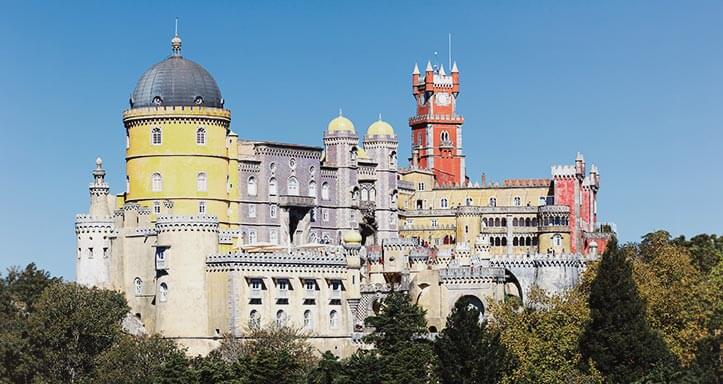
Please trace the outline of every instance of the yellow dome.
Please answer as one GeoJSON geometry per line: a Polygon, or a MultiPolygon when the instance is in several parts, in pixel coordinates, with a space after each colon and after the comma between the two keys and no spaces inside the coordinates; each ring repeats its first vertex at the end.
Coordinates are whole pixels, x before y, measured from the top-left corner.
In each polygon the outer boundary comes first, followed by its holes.
{"type": "Polygon", "coordinates": [[[355,134],[355,129],[353,124],[350,120],[345,117],[340,115],[329,122],[327,130],[328,133],[346,132],[350,133],[355,134]]]}
{"type": "Polygon", "coordinates": [[[363,147],[359,147],[357,153],[358,158],[361,159],[369,159],[369,157],[367,153],[363,147]]]}
{"type": "Polygon", "coordinates": [[[345,244],[361,244],[362,238],[361,234],[357,231],[353,230],[347,230],[349,231],[345,231],[342,235],[342,239],[345,244]]]}
{"type": "Polygon", "coordinates": [[[367,136],[394,136],[394,131],[392,126],[386,122],[380,119],[369,126],[367,133],[367,136]]]}

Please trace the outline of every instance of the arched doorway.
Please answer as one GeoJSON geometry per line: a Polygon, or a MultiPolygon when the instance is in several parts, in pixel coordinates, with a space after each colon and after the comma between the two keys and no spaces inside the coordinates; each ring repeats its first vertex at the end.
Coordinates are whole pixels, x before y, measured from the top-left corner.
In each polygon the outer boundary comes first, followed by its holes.
{"type": "Polygon", "coordinates": [[[478,310],[480,315],[480,321],[484,319],[485,310],[483,302],[476,296],[472,295],[464,295],[457,300],[457,304],[461,302],[467,305],[467,307],[472,307],[478,310]]]}
{"type": "Polygon", "coordinates": [[[523,293],[521,285],[516,277],[510,270],[506,269],[505,272],[505,284],[504,289],[505,301],[512,300],[517,301],[521,305],[523,302],[523,293]]]}

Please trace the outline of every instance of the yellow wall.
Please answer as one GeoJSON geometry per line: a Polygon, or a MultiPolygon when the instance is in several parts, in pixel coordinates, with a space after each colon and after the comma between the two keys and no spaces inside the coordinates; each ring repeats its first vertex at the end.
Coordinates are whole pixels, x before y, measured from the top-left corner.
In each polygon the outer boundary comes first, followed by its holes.
{"type": "Polygon", "coordinates": [[[238,212],[238,201],[233,197],[238,195],[237,171],[236,147],[237,137],[229,133],[230,111],[222,109],[199,107],[160,107],[128,110],[123,116],[128,136],[128,146],[126,150],[126,170],[129,181],[129,188],[125,201],[152,207],[154,201],[172,200],[174,215],[198,215],[200,201],[206,201],[206,214],[217,216],[222,227],[237,225],[237,219],[233,219],[238,212]],[[162,192],[152,192],[152,173],[160,173],[162,177],[162,192]],[[207,173],[207,191],[197,191],[197,175],[201,172],[207,173]],[[158,145],[152,144],[152,130],[157,127],[162,130],[162,142],[158,145]],[[196,132],[201,126],[205,129],[206,144],[196,144],[196,132]]]}

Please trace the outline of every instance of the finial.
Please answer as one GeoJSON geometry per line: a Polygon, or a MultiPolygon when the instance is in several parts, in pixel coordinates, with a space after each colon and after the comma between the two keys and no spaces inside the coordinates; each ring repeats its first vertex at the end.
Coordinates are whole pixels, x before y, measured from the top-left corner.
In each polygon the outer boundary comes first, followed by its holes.
{"type": "Polygon", "coordinates": [[[103,168],[102,167],[102,161],[101,157],[97,157],[96,162],[95,161],[97,169],[103,168]]]}
{"type": "Polygon", "coordinates": [[[343,116],[342,109],[343,108],[339,108],[339,117],[343,116]]]}
{"type": "Polygon", "coordinates": [[[174,36],[171,41],[173,56],[181,56],[181,51],[182,41],[178,34],[178,17],[176,17],[175,22],[175,32],[174,36]]]}
{"type": "Polygon", "coordinates": [[[382,121],[382,113],[380,112],[378,116],[378,121],[382,121]]]}

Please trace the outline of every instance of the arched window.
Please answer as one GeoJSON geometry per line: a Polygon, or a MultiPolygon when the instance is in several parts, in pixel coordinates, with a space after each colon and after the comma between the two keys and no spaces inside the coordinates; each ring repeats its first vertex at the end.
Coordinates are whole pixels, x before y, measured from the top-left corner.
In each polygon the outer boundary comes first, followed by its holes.
{"type": "Polygon", "coordinates": [[[135,296],[141,296],[143,292],[143,283],[140,277],[136,277],[134,280],[134,288],[135,296]]]}
{"type": "Polygon", "coordinates": [[[290,195],[299,195],[299,186],[298,181],[295,176],[291,176],[288,180],[287,189],[287,193],[290,195]]]}
{"type": "Polygon", "coordinates": [[[491,197],[489,200],[489,206],[492,207],[496,207],[496,199],[495,197],[491,197]]]}
{"type": "Polygon", "coordinates": [[[352,191],[352,201],[357,202],[358,202],[360,197],[360,193],[359,188],[355,187],[354,187],[352,191]]]}
{"type": "Polygon", "coordinates": [[[372,187],[369,191],[369,200],[372,201],[376,201],[376,190],[373,188],[372,187]]]}
{"type": "Polygon", "coordinates": [[[154,201],[153,204],[153,213],[157,215],[161,213],[161,205],[160,201],[154,201]]]}
{"type": "Polygon", "coordinates": [[[329,200],[329,186],[327,182],[323,182],[325,183],[322,183],[321,196],[322,200],[329,200]]]}
{"type": "Polygon", "coordinates": [[[397,153],[394,151],[392,151],[389,157],[389,164],[390,168],[394,168],[396,167],[397,159],[397,153]]]}
{"type": "Polygon", "coordinates": [[[467,197],[465,200],[465,205],[467,206],[471,206],[473,202],[473,199],[471,197],[467,197]]]}
{"type": "Polygon", "coordinates": [[[269,195],[273,196],[278,194],[277,179],[272,177],[272,178],[269,179],[269,195]]]}
{"type": "Polygon", "coordinates": [[[527,246],[531,246],[531,238],[529,237],[527,237],[525,241],[525,245],[527,246]]]}
{"type": "Polygon", "coordinates": [[[530,218],[526,218],[525,221],[525,226],[529,227],[533,224],[532,223],[530,218]]]}
{"type": "Polygon", "coordinates": [[[392,193],[391,198],[391,202],[392,206],[395,206],[397,203],[398,194],[396,190],[395,189],[392,193]]]}
{"type": "Polygon", "coordinates": [[[281,327],[285,326],[286,322],[286,315],[284,311],[283,310],[279,310],[276,314],[276,325],[277,327],[281,327]]]}
{"type": "Polygon", "coordinates": [[[197,129],[196,134],[196,143],[199,145],[205,145],[206,143],[206,133],[205,128],[201,127],[197,129]]]}
{"type": "Polygon", "coordinates": [[[449,142],[449,132],[445,130],[441,132],[440,137],[442,142],[449,142]]]}
{"type": "Polygon", "coordinates": [[[517,197],[514,197],[513,201],[513,205],[516,206],[521,206],[521,198],[519,196],[515,196],[517,197]]]}
{"type": "Polygon", "coordinates": [[[555,234],[553,237],[553,245],[558,247],[562,245],[562,236],[558,234],[555,234]]]}
{"type": "Polygon", "coordinates": [[[357,148],[355,147],[353,147],[350,152],[350,160],[353,162],[357,160],[357,148]]]}
{"type": "Polygon", "coordinates": [[[519,244],[518,239],[517,237],[513,237],[513,246],[518,246],[519,244]]]}
{"type": "Polygon", "coordinates": [[[130,180],[129,176],[126,176],[126,193],[130,193],[130,180]]]}
{"type": "Polygon", "coordinates": [[[152,184],[151,188],[153,192],[160,192],[163,190],[163,186],[162,177],[160,173],[153,173],[152,176],[152,184]]]}
{"type": "Polygon", "coordinates": [[[310,329],[313,327],[312,320],[312,315],[310,310],[306,310],[303,315],[303,327],[306,329],[310,329]]]}
{"type": "Polygon", "coordinates": [[[369,194],[367,189],[365,188],[364,187],[361,191],[361,199],[362,201],[366,201],[369,200],[369,194]]]}
{"type": "Polygon", "coordinates": [[[561,223],[560,218],[559,216],[555,216],[554,221],[554,225],[560,225],[561,223]]]}
{"type": "Polygon", "coordinates": [[[199,172],[197,176],[197,191],[202,192],[206,192],[207,190],[207,176],[205,172],[199,172]]]}
{"type": "Polygon", "coordinates": [[[488,222],[486,218],[485,218],[481,221],[483,222],[483,226],[486,227],[488,226],[488,222]]]}
{"type": "Polygon", "coordinates": [[[507,239],[506,237],[502,237],[501,240],[501,244],[502,246],[506,246],[507,244],[507,239]]]}
{"type": "Polygon", "coordinates": [[[506,227],[507,226],[507,222],[506,218],[502,218],[501,221],[501,225],[502,227],[506,227]]]}
{"type": "Polygon", "coordinates": [[[257,310],[253,310],[250,312],[249,321],[249,327],[253,329],[256,329],[260,327],[261,323],[261,318],[260,314],[257,310]]]}
{"type": "Polygon", "coordinates": [[[440,201],[440,207],[443,208],[448,208],[448,200],[446,198],[442,198],[440,201]]]}
{"type": "Polygon", "coordinates": [[[204,201],[199,201],[198,204],[198,211],[200,215],[202,215],[206,214],[206,202],[204,201]]]}
{"type": "Polygon", "coordinates": [[[165,282],[160,284],[159,293],[159,301],[162,302],[166,302],[168,297],[168,287],[166,283],[165,282]]]}
{"type": "Polygon", "coordinates": [[[498,237],[496,237],[494,242],[496,243],[493,245],[497,246],[500,246],[501,244],[501,239],[498,237]]]}
{"type": "Polygon", "coordinates": [[[161,145],[162,143],[162,132],[160,128],[157,127],[152,129],[151,137],[152,145],[161,145]]]}
{"type": "Polygon", "coordinates": [[[519,223],[518,224],[518,220],[517,218],[513,218],[512,225],[515,227],[517,227],[519,223]]]}
{"type": "Polygon", "coordinates": [[[309,191],[308,189],[309,195],[310,197],[314,197],[315,198],[317,194],[316,182],[314,181],[310,181],[309,186],[309,191]]]}
{"type": "Polygon", "coordinates": [[[257,185],[256,178],[252,176],[248,178],[247,183],[247,195],[250,196],[256,196],[257,194],[257,185]]]}
{"type": "Polygon", "coordinates": [[[499,227],[500,225],[500,220],[499,218],[495,218],[494,221],[494,225],[495,227],[499,227]]]}
{"type": "Polygon", "coordinates": [[[336,310],[332,310],[330,313],[329,320],[329,324],[331,329],[335,329],[337,328],[339,324],[338,313],[336,310]]]}
{"type": "Polygon", "coordinates": [[[531,222],[531,226],[536,227],[538,226],[538,222],[537,218],[532,218],[531,222]]]}

